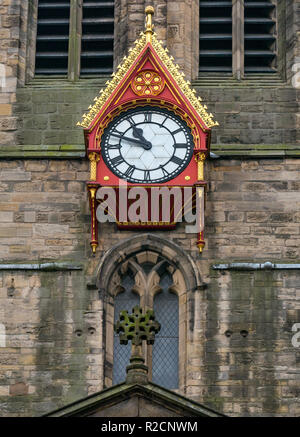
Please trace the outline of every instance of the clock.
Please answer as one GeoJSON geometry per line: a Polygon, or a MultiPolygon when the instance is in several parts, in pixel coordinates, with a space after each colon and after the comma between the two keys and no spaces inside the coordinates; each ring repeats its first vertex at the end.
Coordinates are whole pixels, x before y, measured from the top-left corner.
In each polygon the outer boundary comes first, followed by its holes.
{"type": "Polygon", "coordinates": [[[106,166],[118,177],[132,183],[164,183],[178,176],[187,166],[192,158],[194,145],[191,131],[185,121],[171,111],[166,109],[149,106],[141,106],[121,113],[105,128],[101,141],[101,153],[106,166]]]}

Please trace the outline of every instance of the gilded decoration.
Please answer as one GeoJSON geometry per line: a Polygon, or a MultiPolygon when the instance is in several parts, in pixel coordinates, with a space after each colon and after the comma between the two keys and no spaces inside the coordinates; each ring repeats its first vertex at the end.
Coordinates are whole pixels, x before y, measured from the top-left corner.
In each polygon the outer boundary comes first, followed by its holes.
{"type": "Polygon", "coordinates": [[[198,165],[198,180],[204,180],[204,162],[206,158],[206,157],[205,153],[201,152],[202,153],[198,153],[195,155],[195,159],[198,165]]]}
{"type": "Polygon", "coordinates": [[[93,152],[89,154],[90,166],[90,180],[92,181],[96,181],[97,175],[97,162],[99,162],[100,158],[100,157],[97,153],[93,152]]]}
{"type": "Polygon", "coordinates": [[[112,79],[106,82],[106,87],[100,90],[100,95],[94,99],[95,103],[89,106],[89,112],[82,117],[82,121],[76,124],[84,128],[88,128],[94,119],[113,92],[119,83],[126,74],[138,56],[144,48],[146,41],[146,36],[142,31],[140,39],[135,41],[134,48],[129,48],[129,55],[124,57],[122,64],[118,65],[116,73],[112,73],[112,79]]]}
{"type": "Polygon", "coordinates": [[[131,87],[135,94],[139,96],[147,96],[152,95],[156,96],[162,92],[164,88],[165,84],[164,80],[157,72],[153,71],[147,71],[147,70],[139,73],[133,80],[131,84],[131,87]]]}
{"type": "MultiPolygon", "coordinates": [[[[196,91],[190,87],[190,83],[179,70],[179,66],[174,64],[174,58],[168,54],[168,50],[163,48],[162,42],[157,40],[156,35],[153,31],[152,16],[154,11],[152,7],[146,7],[146,30],[141,35],[117,69],[110,80],[106,82],[106,87],[100,91],[100,95],[94,99],[95,103],[89,107],[89,112],[83,116],[82,121],[77,124],[85,128],[85,140],[88,147],[88,155],[90,162],[90,180],[88,184],[90,198],[91,218],[91,244],[94,255],[98,244],[98,224],[96,214],[97,201],[96,196],[97,187],[101,184],[113,186],[117,184],[115,175],[109,176],[106,172],[105,162],[100,159],[100,142],[104,131],[112,120],[121,113],[135,107],[152,106],[169,109],[185,121],[190,128],[194,139],[194,160],[190,162],[191,173],[184,174],[184,179],[191,186],[195,180],[197,186],[192,198],[198,194],[201,205],[200,211],[201,229],[204,229],[204,188],[207,184],[204,180],[204,162],[209,149],[210,137],[210,127],[219,125],[207,111],[207,107],[201,103],[201,98],[196,96],[196,91]],[[196,177],[196,161],[197,167],[197,180],[196,177]]],[[[172,206],[172,220],[165,222],[146,221],[142,222],[120,222],[115,218],[118,226],[126,228],[135,227],[140,229],[144,226],[165,227],[175,226],[177,218],[172,206]]],[[[197,245],[201,253],[205,244],[203,230],[197,232],[197,245]]],[[[181,176],[179,185],[187,185],[181,176]]]]}
{"type": "MultiPolygon", "coordinates": [[[[122,79],[128,72],[140,54],[147,44],[146,34],[142,31],[140,39],[135,41],[134,48],[129,49],[129,55],[124,57],[122,62],[117,68],[117,72],[112,74],[112,79],[106,82],[106,87],[100,91],[100,95],[94,99],[95,103],[89,107],[89,112],[82,117],[82,121],[77,123],[78,126],[81,126],[86,129],[89,128],[97,115],[119,84],[122,79]]],[[[218,125],[218,122],[213,119],[213,114],[207,112],[207,106],[201,103],[202,99],[196,96],[196,90],[191,89],[189,81],[185,80],[184,73],[179,72],[179,66],[173,62],[174,58],[168,55],[168,49],[164,49],[161,42],[156,39],[156,32],[152,34],[150,43],[166,68],[191,104],[197,112],[207,127],[210,128],[218,125]]],[[[144,87],[145,91],[151,89],[144,87]]]]}
{"type": "Polygon", "coordinates": [[[125,105],[121,105],[105,117],[102,121],[98,126],[95,144],[95,148],[100,148],[100,141],[104,130],[112,119],[117,116],[122,112],[129,109],[134,108],[138,106],[147,106],[152,105],[156,107],[165,108],[169,109],[179,116],[183,120],[184,120],[191,129],[194,140],[196,145],[199,138],[195,130],[195,126],[189,118],[187,113],[178,106],[158,98],[154,97],[150,99],[146,98],[139,100],[138,105],[136,100],[130,102],[125,105]]]}

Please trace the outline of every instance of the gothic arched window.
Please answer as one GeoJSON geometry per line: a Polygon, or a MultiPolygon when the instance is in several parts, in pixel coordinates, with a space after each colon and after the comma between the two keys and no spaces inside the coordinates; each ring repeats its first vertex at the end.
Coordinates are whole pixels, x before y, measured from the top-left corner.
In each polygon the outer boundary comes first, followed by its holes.
{"type": "Polygon", "coordinates": [[[155,253],[148,251],[136,254],[119,265],[112,278],[110,287],[106,334],[106,362],[105,379],[113,384],[122,383],[126,378],[126,367],[129,363],[131,351],[131,342],[126,345],[120,345],[119,338],[113,331],[113,327],[109,320],[117,321],[121,310],[127,310],[130,314],[134,305],[140,305],[144,310],[154,309],[156,319],[161,323],[161,331],[157,334],[154,346],[143,345],[143,351],[145,362],[149,369],[149,376],[153,382],[170,389],[178,389],[180,385],[179,378],[179,370],[180,364],[179,355],[179,347],[183,348],[182,357],[184,356],[184,332],[179,333],[179,295],[178,278],[179,272],[163,257],[155,253]]]}
{"type": "MultiPolygon", "coordinates": [[[[203,285],[200,274],[192,260],[181,248],[171,241],[152,234],[142,234],[123,240],[108,251],[102,258],[96,273],[100,300],[100,306],[103,310],[103,375],[104,387],[109,387],[116,383],[125,381],[125,370],[129,362],[131,344],[126,347],[117,344],[117,339],[114,333],[114,323],[119,317],[120,309],[131,310],[138,303],[143,311],[154,309],[156,319],[161,325],[161,330],[156,336],[154,346],[143,343],[142,352],[148,371],[149,380],[170,389],[177,390],[183,395],[187,395],[187,357],[188,349],[193,342],[198,343],[202,335],[198,326],[202,320],[199,315],[195,316],[195,308],[199,308],[199,303],[203,297],[201,292],[203,285]],[[196,336],[193,332],[197,327],[196,336]]],[[[189,359],[194,360],[195,356],[191,353],[189,359]]]]}

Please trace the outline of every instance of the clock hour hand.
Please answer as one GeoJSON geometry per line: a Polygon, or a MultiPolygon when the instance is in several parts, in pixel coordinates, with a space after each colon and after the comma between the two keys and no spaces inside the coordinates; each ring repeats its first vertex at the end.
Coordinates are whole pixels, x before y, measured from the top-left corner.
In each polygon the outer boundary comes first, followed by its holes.
{"type": "Polygon", "coordinates": [[[151,143],[145,140],[143,141],[132,138],[117,134],[112,133],[111,135],[117,137],[121,139],[123,139],[141,146],[146,150],[147,150],[151,149],[152,145],[151,143]]]}
{"type": "Polygon", "coordinates": [[[138,138],[143,141],[147,144],[152,147],[152,146],[151,142],[148,141],[144,138],[143,134],[143,130],[140,128],[135,127],[137,126],[132,125],[133,132],[133,136],[136,138],[138,138]]]}
{"type": "Polygon", "coordinates": [[[152,146],[151,142],[150,142],[144,138],[143,133],[143,132],[142,128],[138,128],[129,120],[128,120],[131,126],[133,131],[133,135],[134,137],[139,139],[143,141],[144,143],[149,145],[150,146],[149,149],[153,147],[152,146]]]}

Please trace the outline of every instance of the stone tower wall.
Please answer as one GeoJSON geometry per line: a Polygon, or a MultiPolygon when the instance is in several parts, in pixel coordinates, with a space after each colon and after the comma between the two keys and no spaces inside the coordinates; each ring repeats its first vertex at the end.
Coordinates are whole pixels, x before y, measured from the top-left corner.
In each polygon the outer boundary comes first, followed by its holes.
{"type": "MultiPolygon", "coordinates": [[[[197,77],[198,53],[197,1],[160,1],[146,2],[155,6],[155,29],[187,76],[191,78],[198,93],[221,125],[213,130],[212,151],[217,155],[206,163],[208,186],[205,234],[206,246],[201,256],[195,245],[195,235],[185,233],[183,223],[172,232],[155,232],[161,239],[161,251],[165,240],[171,240],[191,256],[206,286],[189,295],[186,318],[188,358],[184,364],[187,382],[183,394],[228,415],[241,416],[250,415],[299,416],[299,349],[292,345],[293,325],[300,322],[299,254],[300,232],[300,188],[298,122],[299,93],[297,80],[299,9],[299,0],[280,1],[284,46],[284,74],[273,80],[241,81],[197,77]],[[234,262],[251,263],[244,270],[224,265],[234,262]],[[275,269],[275,264],[293,266],[275,269]]],[[[5,67],[5,84],[2,76],[0,102],[0,325],[5,332],[0,339],[0,411],[2,416],[36,416],[102,389],[104,385],[105,349],[104,345],[105,317],[102,297],[98,292],[94,275],[104,254],[122,240],[137,234],[129,231],[118,231],[114,224],[101,225],[99,231],[99,247],[94,258],[89,247],[90,216],[85,183],[89,175],[82,134],[76,123],[108,78],[83,79],[73,83],[63,79],[34,79],[34,34],[37,1],[3,0],[0,6],[0,61],[5,67]]],[[[144,1],[117,0],[115,22],[115,63],[119,62],[144,26],[144,1]]]]}

